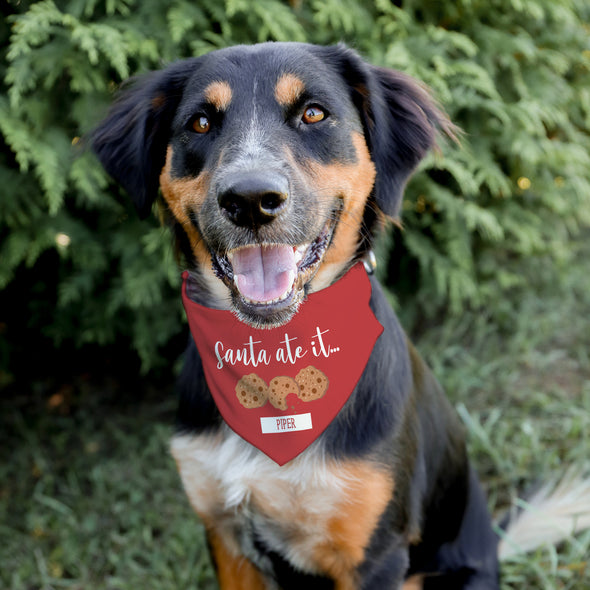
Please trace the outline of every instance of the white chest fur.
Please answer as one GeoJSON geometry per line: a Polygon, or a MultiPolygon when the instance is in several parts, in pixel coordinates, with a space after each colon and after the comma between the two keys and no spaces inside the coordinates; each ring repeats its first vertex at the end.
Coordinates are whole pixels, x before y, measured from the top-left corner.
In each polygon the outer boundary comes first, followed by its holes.
{"type": "Polygon", "coordinates": [[[226,427],[219,433],[208,435],[176,435],[171,442],[171,449],[191,504],[207,526],[214,526],[223,537],[233,555],[242,554],[252,558],[252,535],[302,569],[312,572],[317,569],[313,550],[320,544],[328,541],[329,523],[346,498],[348,487],[357,476],[333,460],[325,461],[321,443],[316,442],[298,457],[281,467],[226,427]]]}

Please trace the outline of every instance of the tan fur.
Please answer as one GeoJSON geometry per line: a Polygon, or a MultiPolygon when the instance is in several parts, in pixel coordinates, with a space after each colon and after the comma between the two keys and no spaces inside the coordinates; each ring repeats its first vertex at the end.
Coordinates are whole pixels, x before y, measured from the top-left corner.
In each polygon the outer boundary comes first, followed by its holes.
{"type": "Polygon", "coordinates": [[[160,175],[160,185],[164,199],[170,211],[176,220],[181,224],[189,239],[193,252],[197,251],[202,238],[197,230],[192,224],[188,216],[190,211],[198,211],[205,201],[209,185],[209,175],[205,170],[195,178],[173,178],[171,172],[173,153],[172,147],[168,145],[165,165],[160,175]]]}
{"type": "Polygon", "coordinates": [[[215,295],[215,300],[217,307],[223,309],[229,306],[229,293],[223,283],[213,274],[211,256],[199,232],[189,218],[189,211],[199,211],[205,200],[209,189],[210,177],[208,172],[204,171],[195,178],[173,178],[171,174],[171,164],[173,156],[173,148],[168,145],[166,161],[160,176],[160,185],[164,202],[169,212],[182,227],[188,238],[194,256],[211,293],[215,295]]]}
{"type": "Polygon", "coordinates": [[[340,503],[334,506],[334,510],[327,523],[327,539],[317,544],[315,554],[317,563],[320,570],[330,575],[336,581],[336,590],[354,590],[357,586],[356,568],[363,560],[371,535],[378,523],[379,518],[385,509],[392,495],[393,483],[390,477],[370,464],[358,461],[345,465],[344,470],[350,482],[340,503]]]}
{"type": "Polygon", "coordinates": [[[424,577],[420,575],[414,575],[406,580],[401,590],[423,590],[424,577]]]}
{"type": "Polygon", "coordinates": [[[232,90],[229,84],[224,81],[216,81],[209,84],[204,91],[205,99],[219,111],[226,111],[231,103],[232,97],[232,90]]]}
{"type": "MultiPolygon", "coordinates": [[[[200,208],[205,197],[208,183],[208,176],[205,172],[193,179],[172,179],[169,173],[169,159],[167,159],[166,165],[160,177],[160,184],[165,202],[170,212],[181,225],[189,240],[192,251],[198,261],[201,268],[207,268],[211,266],[211,259],[199,232],[190,221],[188,214],[190,210],[200,208]]],[[[171,147],[168,152],[171,153],[171,147]]]]}
{"type": "Polygon", "coordinates": [[[238,530],[246,515],[259,523],[262,540],[274,549],[285,553],[294,565],[314,573],[331,577],[339,590],[353,590],[356,586],[356,568],[363,560],[371,535],[393,492],[393,481],[388,473],[370,462],[357,460],[342,463],[324,459],[320,446],[313,447],[281,468],[229,430],[215,435],[177,436],[172,443],[172,449],[189,499],[208,527],[213,526],[228,548],[238,552],[239,538],[232,536],[232,531],[238,530]]]}
{"type": "Polygon", "coordinates": [[[157,111],[165,107],[167,100],[167,98],[165,94],[159,94],[155,96],[154,96],[151,101],[151,105],[153,110],[157,111]]]}
{"type": "Polygon", "coordinates": [[[242,556],[234,554],[226,545],[221,535],[219,535],[215,529],[210,529],[208,533],[208,539],[212,556],[216,566],[219,585],[221,589],[242,590],[261,590],[265,588],[266,583],[264,578],[260,573],[247,559],[242,556]]]}
{"type": "Polygon", "coordinates": [[[312,161],[305,164],[311,172],[311,183],[320,200],[330,197],[337,196],[343,199],[343,209],[330,247],[324,255],[320,269],[311,283],[311,289],[315,291],[327,287],[339,274],[348,261],[352,259],[358,245],[365,206],[375,181],[376,171],[363,136],[359,132],[351,137],[357,153],[357,162],[348,165],[340,164],[323,165],[312,161]]]}
{"type": "Polygon", "coordinates": [[[284,107],[288,107],[294,104],[299,98],[305,90],[305,86],[302,80],[295,75],[289,73],[281,76],[278,81],[275,88],[275,98],[280,105],[284,107]]]}

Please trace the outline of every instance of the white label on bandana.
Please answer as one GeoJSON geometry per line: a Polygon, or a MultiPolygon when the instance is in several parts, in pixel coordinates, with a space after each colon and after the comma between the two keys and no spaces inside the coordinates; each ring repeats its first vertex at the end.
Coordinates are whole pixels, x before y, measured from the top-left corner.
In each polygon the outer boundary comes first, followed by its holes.
{"type": "Polygon", "coordinates": [[[281,433],[306,430],[312,429],[312,424],[311,413],[307,413],[301,414],[287,416],[267,417],[260,417],[261,429],[263,434],[276,433],[281,433]]]}

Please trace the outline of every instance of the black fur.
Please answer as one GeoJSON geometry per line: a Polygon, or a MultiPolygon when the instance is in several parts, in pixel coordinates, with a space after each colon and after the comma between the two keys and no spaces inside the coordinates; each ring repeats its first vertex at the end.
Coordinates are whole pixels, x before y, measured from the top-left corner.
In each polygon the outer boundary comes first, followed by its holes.
{"type": "Polygon", "coordinates": [[[107,116],[91,136],[92,148],[107,171],[129,194],[141,216],[147,217],[159,191],[159,175],[164,163],[166,148],[170,138],[172,120],[181,99],[188,78],[198,66],[199,59],[190,59],[173,65],[161,72],[152,73],[130,80],[124,87],[124,91],[118,97],[107,116]]]}
{"type": "Polygon", "coordinates": [[[351,50],[340,46],[314,48],[321,56],[336,67],[349,86],[351,97],[360,114],[369,148],[377,170],[377,178],[375,188],[375,199],[379,208],[391,218],[398,215],[406,182],[418,163],[435,144],[437,129],[455,139],[458,131],[434,104],[426,89],[419,86],[416,81],[397,71],[370,65],[351,50]]]}
{"type": "MultiPolygon", "coordinates": [[[[353,51],[341,45],[332,47],[291,45],[287,48],[277,45],[277,53],[302,49],[317,57],[346,82],[351,98],[359,113],[369,148],[378,172],[374,194],[378,207],[391,218],[398,215],[406,181],[425,154],[435,143],[437,128],[453,138],[457,130],[433,103],[426,90],[401,72],[373,66],[365,62],[353,51]]],[[[92,147],[110,175],[128,191],[142,216],[146,216],[158,194],[158,176],[164,162],[165,149],[172,135],[172,122],[189,80],[197,75],[207,76],[203,69],[203,58],[193,58],[178,62],[164,70],[138,77],[126,85],[107,117],[94,132],[91,138],[92,147]]],[[[216,64],[208,64],[209,70],[226,67],[228,61],[237,69],[243,65],[235,59],[223,59],[223,50],[218,53],[216,64]]],[[[254,72],[243,71],[244,79],[252,76],[254,72]]],[[[198,173],[193,164],[190,174],[198,173]]]]}
{"type": "MultiPolygon", "coordinates": [[[[453,137],[456,130],[421,87],[401,73],[372,66],[344,46],[322,47],[299,44],[265,44],[258,48],[236,47],[178,63],[134,81],[123,93],[92,137],[93,148],[108,172],[128,191],[141,214],[148,213],[158,194],[159,178],[169,146],[173,149],[172,174],[176,179],[193,178],[206,168],[217,174],[201,209],[186,214],[213,254],[256,240],[276,242],[292,218],[298,219],[293,245],[309,240],[320,213],[329,219],[338,209],[317,210],[311,195],[297,188],[292,178],[287,212],[274,223],[254,228],[233,225],[218,212],[216,194],[229,180],[215,165],[220,160],[229,167],[240,157],[237,146],[244,135],[243,122],[249,120],[252,106],[238,97],[256,75],[269,102],[260,126],[261,149],[269,158],[275,174],[288,174],[273,154],[287,143],[297,162],[312,161],[322,165],[353,163],[356,157],[350,139],[354,132],[363,135],[377,173],[374,187],[368,196],[355,257],[344,263],[344,271],[368,251],[382,215],[397,217],[405,184],[421,158],[433,147],[439,130],[453,137]],[[280,113],[274,101],[272,85],[281,71],[303,76],[307,93],[286,113],[280,113]],[[214,111],[203,99],[202,88],[216,80],[221,72],[233,82],[236,97],[227,113],[214,111]],[[297,128],[301,109],[311,100],[323,102],[331,108],[338,125],[297,128]],[[202,138],[189,130],[196,113],[205,113],[213,123],[213,131],[202,138]]],[[[369,460],[388,467],[396,489],[372,534],[365,558],[358,568],[359,589],[398,588],[412,574],[425,574],[424,589],[498,589],[497,539],[492,529],[483,494],[467,459],[462,427],[433,376],[409,343],[378,282],[372,277],[371,308],[384,329],[353,395],[321,437],[327,455],[337,459],[369,460]]],[[[186,433],[217,432],[223,422],[209,392],[198,353],[191,338],[180,380],[179,428],[186,433]]],[[[299,570],[284,556],[258,539],[252,522],[251,544],[266,569],[283,590],[306,587],[327,590],[335,587],[334,579],[299,570]]],[[[170,216],[170,221],[197,282],[204,271],[198,267],[183,225],[170,216]]],[[[215,305],[204,285],[201,294],[204,305],[215,305]]],[[[215,259],[218,277],[225,273],[223,258],[215,259]]]]}

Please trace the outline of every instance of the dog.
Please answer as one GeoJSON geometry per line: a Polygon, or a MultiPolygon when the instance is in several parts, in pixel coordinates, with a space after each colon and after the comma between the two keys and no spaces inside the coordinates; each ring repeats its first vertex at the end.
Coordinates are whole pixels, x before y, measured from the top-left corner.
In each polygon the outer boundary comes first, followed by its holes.
{"type": "MultiPolygon", "coordinates": [[[[405,183],[440,135],[456,137],[456,128],[419,83],[399,72],[371,65],[344,45],[326,47],[295,43],[265,43],[224,49],[177,62],[139,78],[126,87],[91,137],[92,148],[109,174],[129,193],[141,215],[147,215],[156,201],[189,273],[185,289],[188,298],[204,308],[230,311],[237,324],[269,332],[292,324],[314,297],[326,293],[362,261],[368,264],[363,280],[370,282],[370,311],[383,328],[349,397],[320,435],[298,454],[281,466],[229,427],[213,399],[203,360],[194,338],[190,339],[179,384],[178,429],[170,445],[189,501],[203,521],[220,587],[225,590],[283,589],[499,589],[498,542],[479,481],[468,459],[462,426],[441,388],[404,333],[368,263],[374,239],[387,220],[398,219],[405,183]]],[[[354,299],[343,313],[342,324],[356,312],[354,299]]]]}

